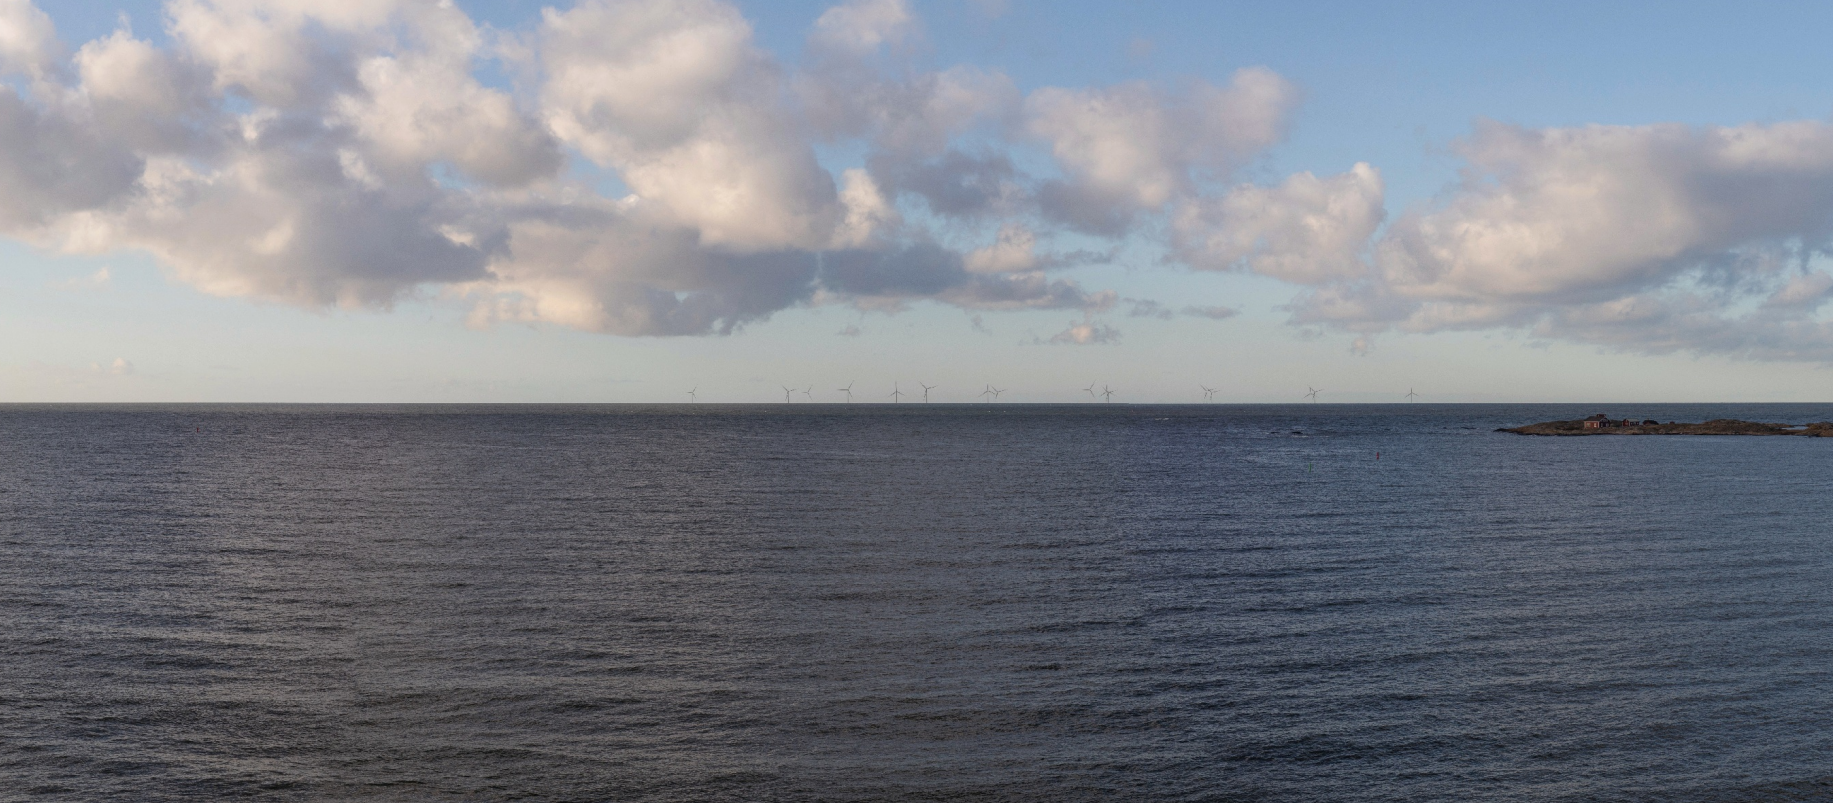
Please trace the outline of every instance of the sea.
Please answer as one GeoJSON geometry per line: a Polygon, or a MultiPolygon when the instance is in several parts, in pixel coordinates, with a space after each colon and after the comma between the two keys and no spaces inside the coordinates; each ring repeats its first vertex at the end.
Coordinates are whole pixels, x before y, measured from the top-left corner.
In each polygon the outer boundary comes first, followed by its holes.
{"type": "Polygon", "coordinates": [[[1833,405],[908,405],[0,406],[0,801],[147,801],[1793,801],[1833,799],[1833,439],[1790,437],[1523,437],[1496,428],[1591,415],[1685,421],[1730,418],[1796,423],[1833,419],[1833,405]]]}

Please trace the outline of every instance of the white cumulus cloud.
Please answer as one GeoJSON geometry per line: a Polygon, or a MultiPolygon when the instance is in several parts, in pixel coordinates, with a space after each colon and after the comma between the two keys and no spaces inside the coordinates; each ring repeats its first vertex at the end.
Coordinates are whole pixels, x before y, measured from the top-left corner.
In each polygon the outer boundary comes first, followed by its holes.
{"type": "Polygon", "coordinates": [[[1191,194],[1198,174],[1223,175],[1283,138],[1299,93],[1291,83],[1264,67],[1239,70],[1226,88],[1197,81],[1183,93],[1166,93],[1146,83],[1133,83],[1095,89],[1043,88],[1029,95],[1025,104],[1027,131],[1047,143],[1069,180],[1047,187],[1046,209],[1066,222],[1091,231],[1112,232],[1122,229],[1135,211],[1156,211],[1174,199],[1191,194]]]}
{"type": "Polygon", "coordinates": [[[753,45],[751,27],[733,6],[708,0],[589,0],[566,12],[546,11],[537,46],[545,78],[540,101],[548,123],[561,138],[600,165],[615,169],[642,201],[662,208],[678,224],[695,228],[705,243],[745,251],[816,247],[826,242],[844,217],[833,178],[822,169],[780,102],[779,71],[769,57],[753,45]]]}
{"type": "Polygon", "coordinates": [[[1378,171],[1364,163],[1341,175],[1321,179],[1309,173],[1299,173],[1272,187],[1242,185],[1219,197],[1196,199],[1181,205],[1172,217],[1172,231],[1179,253],[1193,268],[1222,270],[1242,266],[1261,274],[1299,284],[1310,285],[1355,278],[1367,272],[1361,256],[1385,215],[1383,183],[1378,171]]]}

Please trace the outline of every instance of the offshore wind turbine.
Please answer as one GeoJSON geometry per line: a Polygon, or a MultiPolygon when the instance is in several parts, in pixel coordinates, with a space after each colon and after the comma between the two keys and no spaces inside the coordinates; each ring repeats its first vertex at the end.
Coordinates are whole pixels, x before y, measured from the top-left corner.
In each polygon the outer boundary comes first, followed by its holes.
{"type": "Polygon", "coordinates": [[[1409,402],[1413,402],[1418,395],[1414,392],[1412,388],[1409,388],[1409,390],[1405,397],[1408,398],[1409,402]]]}
{"type": "Polygon", "coordinates": [[[852,403],[851,393],[853,386],[857,381],[851,382],[846,387],[837,389],[838,392],[842,392],[846,394],[847,403],[852,403]]]}
{"type": "Polygon", "coordinates": [[[812,385],[799,392],[803,392],[808,401],[812,402],[812,385]]]}
{"type": "Polygon", "coordinates": [[[1091,382],[1091,383],[1085,390],[1090,396],[1092,401],[1093,400],[1098,397],[1094,390],[1095,383],[1091,382]]]}
{"type": "Polygon", "coordinates": [[[696,395],[697,391],[697,386],[686,393],[690,398],[690,403],[694,403],[697,399],[696,395]]]}
{"type": "Polygon", "coordinates": [[[993,401],[997,402],[1001,394],[1007,390],[1005,389],[1001,389],[988,385],[993,394],[993,401]]]}
{"type": "Polygon", "coordinates": [[[1214,394],[1218,391],[1199,384],[1199,386],[1202,390],[1204,394],[1206,402],[1213,402],[1214,394]]]}
{"type": "Polygon", "coordinates": [[[794,391],[794,390],[784,385],[783,389],[785,393],[785,402],[786,404],[791,402],[791,395],[794,391]]]}
{"type": "Polygon", "coordinates": [[[902,394],[897,383],[894,381],[894,391],[890,396],[894,399],[894,404],[901,402],[901,396],[906,394],[902,394]]]}
{"type": "Polygon", "coordinates": [[[1322,392],[1322,389],[1317,389],[1307,386],[1309,392],[1305,395],[1315,403],[1318,401],[1318,394],[1322,392]]]}
{"type": "Polygon", "coordinates": [[[1105,403],[1111,403],[1111,397],[1115,392],[1107,386],[1103,384],[1103,391],[1101,395],[1104,399],[1105,403]]]}
{"type": "Polygon", "coordinates": [[[980,394],[977,394],[981,397],[988,398],[990,403],[995,395],[995,392],[990,384],[985,386],[985,390],[980,394]]]}
{"type": "Polygon", "coordinates": [[[929,391],[940,386],[929,386],[919,381],[919,385],[923,388],[923,398],[925,404],[929,403],[929,391]]]}

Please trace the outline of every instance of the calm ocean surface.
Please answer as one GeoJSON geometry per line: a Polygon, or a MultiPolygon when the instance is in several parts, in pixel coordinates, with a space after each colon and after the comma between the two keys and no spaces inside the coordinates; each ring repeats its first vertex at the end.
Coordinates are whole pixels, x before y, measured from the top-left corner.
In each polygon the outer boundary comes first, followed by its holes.
{"type": "Polygon", "coordinates": [[[1833,405],[1329,406],[150,406],[0,406],[0,800],[711,801],[1833,801],[1833,438],[1515,437],[1492,429],[1597,412],[1667,421],[1727,417],[1796,422],[1833,419],[1833,405]]]}

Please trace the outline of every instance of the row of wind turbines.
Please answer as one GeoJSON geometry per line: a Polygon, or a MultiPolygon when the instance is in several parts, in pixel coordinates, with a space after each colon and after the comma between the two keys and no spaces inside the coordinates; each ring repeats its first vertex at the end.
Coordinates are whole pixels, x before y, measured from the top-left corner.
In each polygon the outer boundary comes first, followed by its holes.
{"type": "MultiPolygon", "coordinates": [[[[1308,392],[1304,395],[1314,403],[1319,401],[1318,396],[1324,391],[1321,389],[1313,388],[1307,385],[1308,392]]],[[[1415,401],[1419,394],[1415,393],[1413,389],[1409,387],[1409,391],[1404,395],[1410,403],[1415,401]]],[[[1207,401],[1213,401],[1213,395],[1217,391],[1204,387],[1207,401]]]]}
{"type": "MultiPolygon", "coordinates": [[[[809,402],[813,402],[812,393],[812,386],[799,390],[786,386],[782,386],[785,396],[785,403],[792,403],[793,395],[797,393],[803,394],[809,402]]],[[[902,396],[911,395],[901,391],[901,383],[894,383],[894,391],[886,396],[892,399],[894,403],[901,403],[902,396]]],[[[845,387],[835,389],[835,392],[845,393],[846,403],[853,403],[853,389],[856,384],[856,380],[845,387]]],[[[917,382],[922,387],[923,403],[929,403],[929,392],[939,387],[917,382]]],[[[994,402],[997,396],[1006,391],[988,386],[981,396],[992,395],[994,402]]],[[[694,401],[697,388],[689,391],[690,401],[694,401]]]]}
{"type": "MultiPolygon", "coordinates": [[[[1095,382],[1083,389],[1093,399],[1099,399],[1106,403],[1112,403],[1112,396],[1117,392],[1104,384],[1100,393],[1095,392],[1095,382]]],[[[812,386],[800,390],[782,385],[785,396],[785,403],[793,403],[793,394],[802,393],[808,403],[813,403],[812,386]]],[[[988,384],[978,397],[987,399],[989,403],[996,403],[1005,390],[988,384]]],[[[834,392],[845,393],[846,403],[853,403],[855,381],[842,388],[837,388],[834,392]]],[[[910,394],[902,392],[900,383],[894,382],[894,389],[887,397],[900,404],[902,397],[910,394]]],[[[1307,386],[1305,397],[1314,403],[1319,402],[1319,396],[1324,390],[1307,386]]],[[[1199,384],[1206,402],[1212,402],[1219,390],[1199,384]]],[[[939,387],[917,382],[922,389],[923,404],[930,403],[929,392],[939,387]]],[[[1405,395],[1409,402],[1414,402],[1419,395],[1411,387],[1405,395]]],[[[687,391],[690,403],[697,402],[697,387],[687,391]]]]}

